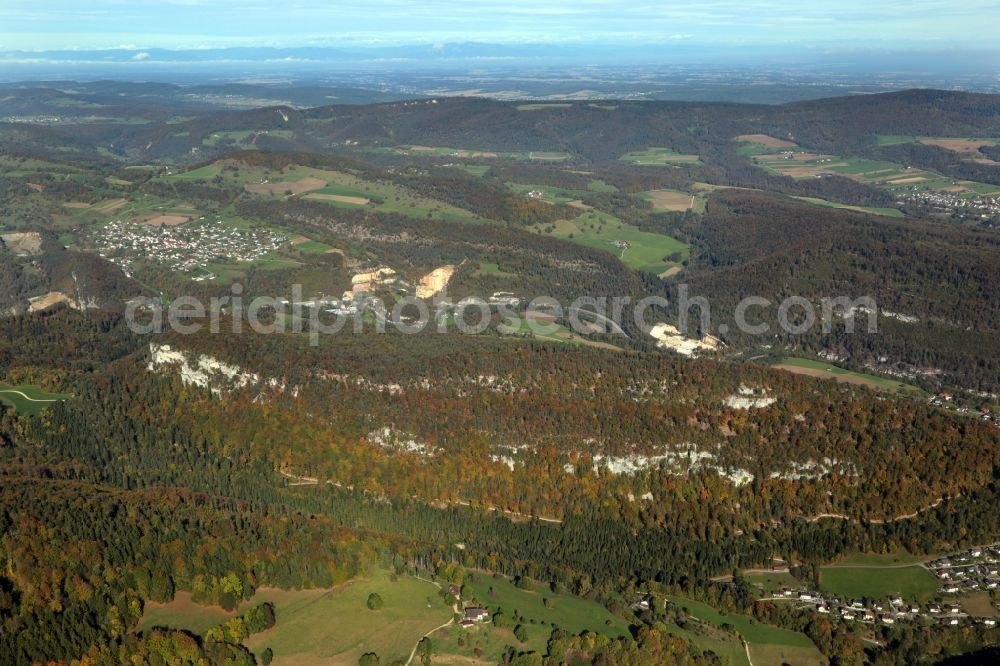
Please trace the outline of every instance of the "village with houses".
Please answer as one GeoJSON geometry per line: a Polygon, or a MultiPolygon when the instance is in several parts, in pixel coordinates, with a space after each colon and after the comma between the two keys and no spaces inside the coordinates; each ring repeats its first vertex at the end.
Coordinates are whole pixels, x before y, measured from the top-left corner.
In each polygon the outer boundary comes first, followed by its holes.
{"type": "MultiPolygon", "coordinates": [[[[287,242],[287,235],[260,229],[240,229],[231,227],[218,220],[200,220],[198,224],[150,224],[121,220],[108,223],[91,240],[100,255],[120,267],[128,275],[132,275],[134,263],[140,259],[153,261],[179,272],[204,271],[212,263],[247,263],[261,259],[287,242]]],[[[206,272],[192,279],[205,279],[206,272]]]]}
{"type": "Polygon", "coordinates": [[[962,602],[968,595],[982,592],[991,593],[1000,587],[1000,542],[985,546],[978,546],[916,565],[924,568],[937,579],[939,586],[933,600],[921,602],[896,594],[885,597],[842,598],[804,586],[799,588],[782,587],[764,595],[761,599],[778,602],[782,601],[799,604],[803,608],[848,622],[889,625],[907,622],[935,622],[950,626],[975,623],[994,628],[1000,618],[1000,607],[989,593],[989,608],[972,608],[970,604],[962,602]]]}

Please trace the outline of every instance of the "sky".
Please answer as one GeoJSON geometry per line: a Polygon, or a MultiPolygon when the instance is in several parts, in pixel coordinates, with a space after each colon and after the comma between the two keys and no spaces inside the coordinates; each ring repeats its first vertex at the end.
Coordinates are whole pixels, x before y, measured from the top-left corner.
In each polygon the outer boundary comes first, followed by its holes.
{"type": "Polygon", "coordinates": [[[626,45],[676,43],[757,47],[783,45],[793,48],[831,47],[956,49],[994,47],[1000,30],[1000,0],[748,0],[741,2],[723,0],[245,0],[0,0],[0,51],[125,48],[187,49],[234,46],[336,46],[340,44],[430,44],[474,41],[496,43],[597,43],[626,45]]]}

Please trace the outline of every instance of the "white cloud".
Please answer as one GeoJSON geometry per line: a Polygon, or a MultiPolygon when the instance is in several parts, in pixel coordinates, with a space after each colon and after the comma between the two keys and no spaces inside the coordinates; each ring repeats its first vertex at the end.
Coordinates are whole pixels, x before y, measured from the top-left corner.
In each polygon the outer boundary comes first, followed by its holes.
{"type": "Polygon", "coordinates": [[[150,55],[148,52],[140,52],[133,56],[131,60],[140,61],[149,59],[150,55]]]}

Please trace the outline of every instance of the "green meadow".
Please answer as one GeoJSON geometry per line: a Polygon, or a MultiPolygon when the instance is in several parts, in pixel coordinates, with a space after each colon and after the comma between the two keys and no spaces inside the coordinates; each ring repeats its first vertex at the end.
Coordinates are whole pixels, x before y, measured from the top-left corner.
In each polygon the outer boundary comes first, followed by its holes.
{"type": "Polygon", "coordinates": [[[908,600],[927,602],[935,597],[938,586],[937,580],[921,565],[882,565],[866,566],[859,564],[840,564],[821,567],[820,572],[820,590],[846,598],[883,598],[894,594],[899,595],[908,600]]]}
{"type": "Polygon", "coordinates": [[[53,403],[72,397],[65,394],[50,393],[34,385],[10,385],[0,382],[0,401],[12,407],[19,413],[30,415],[36,415],[53,403]]]}
{"type": "MultiPolygon", "coordinates": [[[[259,656],[267,648],[272,648],[275,666],[293,664],[356,664],[360,656],[367,652],[376,652],[384,663],[407,658],[415,645],[425,633],[449,621],[453,615],[452,607],[444,604],[434,584],[402,575],[395,582],[387,571],[377,570],[370,575],[356,579],[331,590],[282,590],[262,588],[236,612],[264,602],[274,603],[277,623],[272,629],[250,637],[245,644],[259,656]],[[377,593],[385,601],[382,609],[373,612],[365,606],[370,593],[377,593]]],[[[184,629],[199,634],[234,615],[216,607],[201,606],[190,601],[190,595],[179,592],[174,601],[167,604],[148,604],[138,627],[140,632],[156,626],[184,629]]]]}
{"type": "Polygon", "coordinates": [[[640,230],[622,222],[612,215],[596,210],[590,210],[573,220],[560,221],[551,226],[550,235],[569,240],[582,245],[608,251],[619,257],[623,263],[634,269],[657,275],[674,266],[679,265],[680,260],[688,256],[690,246],[669,236],[640,230]],[[627,248],[615,246],[617,240],[628,244],[627,248]]]}
{"type": "Polygon", "coordinates": [[[922,395],[923,391],[918,387],[901,382],[895,379],[864,373],[857,372],[838,367],[827,362],[797,357],[787,357],[774,364],[777,368],[811,376],[835,379],[842,382],[864,385],[875,389],[922,395]]]}
{"type": "Polygon", "coordinates": [[[699,159],[697,155],[688,155],[678,153],[669,148],[653,147],[645,150],[629,152],[621,157],[621,160],[630,162],[636,165],[647,166],[659,166],[697,163],[699,159]]]}
{"type": "Polygon", "coordinates": [[[751,660],[755,664],[774,664],[787,663],[796,666],[817,666],[828,663],[808,637],[800,633],[762,623],[748,616],[721,612],[703,603],[676,596],[670,600],[685,610],[689,616],[716,627],[731,626],[749,646],[751,660]]]}

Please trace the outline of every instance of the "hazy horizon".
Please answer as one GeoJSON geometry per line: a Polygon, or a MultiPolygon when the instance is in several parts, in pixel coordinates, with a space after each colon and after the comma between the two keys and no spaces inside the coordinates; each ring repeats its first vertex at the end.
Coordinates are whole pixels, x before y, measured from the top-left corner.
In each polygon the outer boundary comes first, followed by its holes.
{"type": "Polygon", "coordinates": [[[937,1],[867,3],[860,1],[802,3],[778,0],[653,3],[616,0],[548,0],[540,4],[523,0],[501,3],[488,0],[414,2],[410,0],[383,0],[377,3],[340,2],[335,5],[317,0],[292,0],[281,5],[259,0],[164,0],[151,6],[122,0],[95,0],[83,6],[68,0],[40,0],[29,5],[0,8],[0,51],[84,49],[193,49],[244,46],[288,47],[358,45],[392,46],[465,42],[485,42],[501,44],[582,44],[660,45],[683,42],[704,47],[767,47],[802,48],[976,49],[990,45],[1000,24],[1000,6],[988,0],[977,0],[959,5],[937,1]]]}

